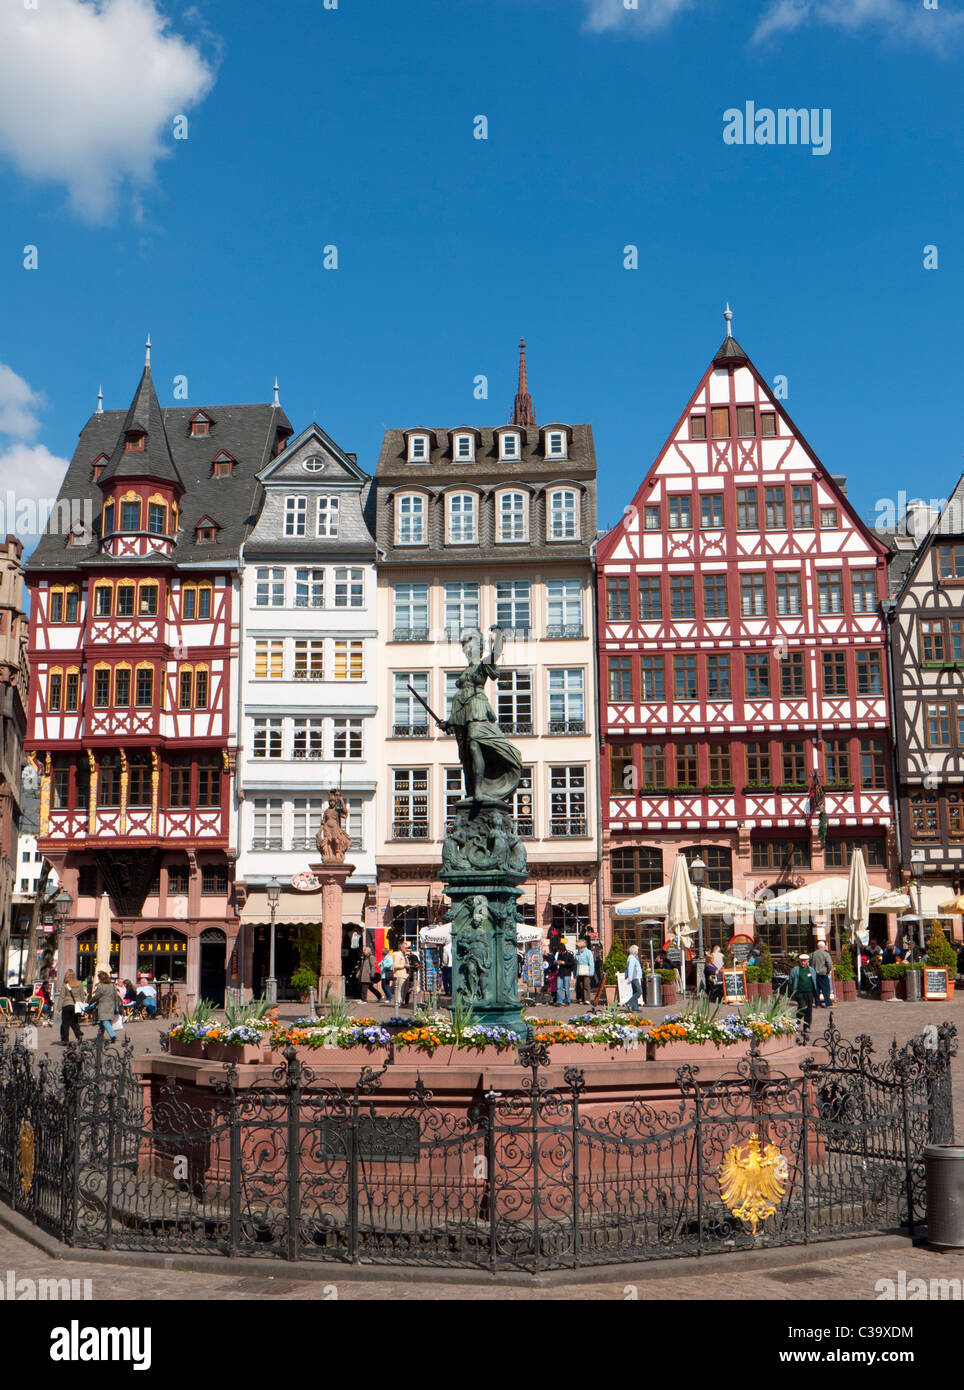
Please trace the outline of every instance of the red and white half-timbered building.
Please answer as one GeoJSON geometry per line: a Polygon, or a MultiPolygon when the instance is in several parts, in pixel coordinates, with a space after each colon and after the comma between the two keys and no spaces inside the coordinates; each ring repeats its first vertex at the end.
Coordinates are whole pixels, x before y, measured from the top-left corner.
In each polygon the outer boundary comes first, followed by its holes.
{"type": "Polygon", "coordinates": [[[38,848],[51,861],[74,900],[61,967],[90,973],[101,894],[108,893],[112,917],[112,966],[126,979],[141,971],[172,980],[182,998],[223,998],[225,984],[237,983],[236,939],[240,911],[233,892],[237,834],[232,791],[237,749],[237,685],[240,547],[257,511],[257,474],[292,431],[276,400],[275,405],[161,409],[151,380],[150,351],[129,411],[96,411],[84,427],[61,490],[59,512],[87,518],[65,534],[49,529],[27,566],[30,601],[30,704],[27,746],[42,779],[38,848]]]}
{"type": "MultiPolygon", "coordinates": [[[[727,311],[727,335],[622,519],[597,545],[605,901],[608,905],[667,883],[678,850],[708,864],[707,885],[749,897],[780,892],[828,875],[846,875],[853,846],[864,849],[872,885],[888,886],[894,855],[892,785],[885,639],[880,604],[886,597],[886,549],[849,506],[842,483],[829,475],[731,333],[727,311]]],[[[771,928],[775,945],[813,943],[808,925],[771,928]]],[[[637,929],[631,918],[618,927],[630,940],[637,929]]],[[[710,941],[728,929],[708,923],[710,941]]]]}

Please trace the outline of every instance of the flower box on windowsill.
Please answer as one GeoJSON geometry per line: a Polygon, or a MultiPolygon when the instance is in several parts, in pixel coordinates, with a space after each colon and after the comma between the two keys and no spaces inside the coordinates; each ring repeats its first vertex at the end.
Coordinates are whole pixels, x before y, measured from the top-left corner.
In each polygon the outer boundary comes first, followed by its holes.
{"type": "Polygon", "coordinates": [[[707,784],[702,788],[703,794],[715,795],[735,793],[735,785],[731,783],[725,784],[707,784]]]}
{"type": "Polygon", "coordinates": [[[700,790],[697,786],[646,786],[639,790],[638,795],[643,796],[691,796],[698,795],[700,790]]]}
{"type": "Polygon", "coordinates": [[[759,794],[772,793],[776,791],[776,786],[772,782],[764,783],[757,783],[747,782],[743,789],[744,794],[759,794]]]}
{"type": "Polygon", "coordinates": [[[776,788],[777,792],[784,795],[793,795],[806,794],[809,789],[809,783],[786,783],[778,784],[776,788]]]}

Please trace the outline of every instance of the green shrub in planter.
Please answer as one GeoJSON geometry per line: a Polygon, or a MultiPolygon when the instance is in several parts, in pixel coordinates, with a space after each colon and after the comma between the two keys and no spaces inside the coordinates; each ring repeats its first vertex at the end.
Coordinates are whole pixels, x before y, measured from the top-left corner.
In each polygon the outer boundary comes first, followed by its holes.
{"type": "Polygon", "coordinates": [[[761,966],[750,966],[745,968],[745,977],[747,983],[758,983],[763,977],[763,971],[761,966]]]}
{"type": "Polygon", "coordinates": [[[312,970],[302,966],[293,972],[291,979],[291,985],[299,994],[307,996],[312,988],[317,988],[318,977],[312,970]]]}
{"type": "Polygon", "coordinates": [[[679,979],[676,971],[672,969],[659,969],[655,972],[661,980],[666,983],[676,983],[679,979]]]}
{"type": "Polygon", "coordinates": [[[926,963],[932,967],[947,967],[949,974],[949,978],[953,980],[957,971],[957,954],[950,942],[946,938],[943,928],[935,922],[927,944],[926,963]]]}
{"type": "Polygon", "coordinates": [[[761,949],[760,980],[766,982],[772,982],[773,976],[773,964],[772,955],[769,946],[764,942],[761,949]]]}
{"type": "Polygon", "coordinates": [[[615,985],[617,974],[626,972],[627,953],[621,942],[614,940],[610,950],[604,961],[604,966],[606,982],[611,985],[615,985]]]}
{"type": "Polygon", "coordinates": [[[839,963],[834,966],[834,978],[841,982],[853,981],[855,977],[853,959],[849,947],[849,943],[844,943],[839,963]]]}
{"type": "Polygon", "coordinates": [[[906,965],[903,963],[891,963],[889,964],[883,964],[880,968],[880,974],[882,979],[891,980],[895,981],[903,978],[906,973],[906,965]]]}

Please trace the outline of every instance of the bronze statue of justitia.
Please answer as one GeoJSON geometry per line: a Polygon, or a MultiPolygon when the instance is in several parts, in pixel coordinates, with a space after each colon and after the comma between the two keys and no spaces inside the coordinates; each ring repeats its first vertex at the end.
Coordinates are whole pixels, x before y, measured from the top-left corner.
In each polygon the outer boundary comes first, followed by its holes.
{"type": "Polygon", "coordinates": [[[499,628],[492,628],[493,638],[488,656],[482,656],[480,636],[475,633],[464,633],[461,645],[468,664],[456,682],[457,688],[447,720],[439,721],[442,730],[456,737],[462,769],[466,798],[487,803],[506,803],[518,787],[522,773],[522,762],[520,752],[504,735],[485,693],[485,682],[497,678],[499,673],[497,665],[501,635],[499,628]]]}

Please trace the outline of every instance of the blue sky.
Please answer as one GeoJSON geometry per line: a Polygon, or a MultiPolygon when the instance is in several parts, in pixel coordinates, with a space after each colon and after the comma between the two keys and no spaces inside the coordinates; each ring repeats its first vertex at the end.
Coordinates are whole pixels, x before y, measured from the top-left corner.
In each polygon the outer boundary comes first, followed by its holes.
{"type": "Polygon", "coordinates": [[[0,0],[0,488],[46,487],[70,453],[102,381],[107,408],[129,404],[150,330],[159,397],[171,404],[173,377],[185,373],[196,405],[269,399],[274,374],[296,430],[314,419],[372,470],[384,428],[409,424],[502,423],[511,409],[519,335],[527,338],[530,384],[539,418],[591,422],[600,466],[600,525],[618,519],[722,337],[724,301],[734,307],[734,332],[766,377],[787,375],[790,413],[831,471],[843,474],[863,515],[896,492],[944,498],[962,470],[962,124],[959,117],[964,16],[951,0],[930,11],[916,0],[641,0],[635,13],[616,0],[337,0],[291,0],[283,5],[95,0],[0,0]],[[832,145],[824,158],[805,147],[723,144],[724,110],[755,106],[830,108],[832,145]],[[639,270],[623,269],[625,245],[639,246],[639,270]],[[338,246],[338,270],[323,269],[324,246],[338,246]],[[173,139],[173,118],[188,115],[188,139],[173,139]],[[926,245],[937,245],[939,269],[922,268],[926,245]],[[473,139],[475,116],[488,118],[488,140],[473,139]],[[488,377],[488,401],[472,396],[477,375],[488,377]],[[38,269],[23,269],[26,245],[37,246],[38,269]]]}

